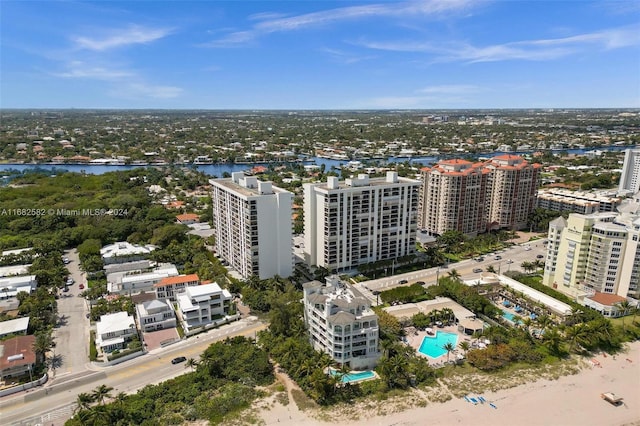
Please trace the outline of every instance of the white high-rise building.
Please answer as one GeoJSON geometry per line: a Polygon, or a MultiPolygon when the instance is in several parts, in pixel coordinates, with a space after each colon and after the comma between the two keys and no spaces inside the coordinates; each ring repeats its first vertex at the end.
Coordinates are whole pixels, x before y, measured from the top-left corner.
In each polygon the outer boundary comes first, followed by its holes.
{"type": "Polygon", "coordinates": [[[626,149],[622,172],[619,183],[619,192],[623,193],[632,194],[640,191],[640,149],[626,149]]]}
{"type": "Polygon", "coordinates": [[[329,177],[327,183],[304,184],[305,256],[308,264],[326,268],[332,271],[342,269],[351,269],[363,264],[410,255],[415,252],[419,181],[398,177],[397,172],[387,172],[386,178],[370,178],[365,174],[339,182],[337,177],[329,177]]]}
{"type": "Polygon", "coordinates": [[[315,349],[325,352],[340,364],[344,364],[353,369],[370,369],[375,367],[380,357],[378,317],[370,307],[370,302],[353,287],[340,281],[338,276],[333,275],[326,278],[326,285],[316,280],[303,284],[303,295],[305,323],[310,334],[310,340],[315,349]]]}
{"type": "Polygon", "coordinates": [[[580,214],[570,214],[568,220],[558,218],[550,223],[548,250],[544,272],[543,283],[578,300],[595,293],[612,294],[624,297],[639,298],[640,262],[640,247],[638,243],[640,236],[640,215],[626,212],[618,213],[609,212],[586,215],[580,214]]]}
{"type": "Polygon", "coordinates": [[[215,248],[218,254],[245,278],[255,275],[262,279],[268,279],[274,276],[289,277],[293,270],[292,233],[292,210],[293,194],[268,182],[258,181],[256,177],[245,176],[242,172],[232,173],[232,178],[216,179],[209,180],[212,186],[212,201],[213,227],[215,238],[215,248]]]}

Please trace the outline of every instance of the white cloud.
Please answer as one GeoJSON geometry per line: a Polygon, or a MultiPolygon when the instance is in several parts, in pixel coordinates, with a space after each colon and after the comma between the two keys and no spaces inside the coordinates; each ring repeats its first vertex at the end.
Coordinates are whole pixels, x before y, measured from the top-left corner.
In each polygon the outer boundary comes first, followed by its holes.
{"type": "Polygon", "coordinates": [[[372,55],[366,56],[358,55],[343,51],[338,49],[328,48],[319,49],[320,51],[327,54],[335,60],[347,64],[351,64],[356,63],[375,58],[376,56],[372,55]]]}
{"type": "Polygon", "coordinates": [[[154,99],[169,99],[178,97],[182,94],[183,89],[173,86],[151,85],[139,82],[133,83],[125,83],[122,85],[115,86],[111,92],[111,95],[117,97],[131,99],[149,98],[154,99]]]}
{"type": "Polygon", "coordinates": [[[418,92],[428,94],[447,94],[449,95],[454,94],[458,95],[463,94],[472,94],[482,92],[484,89],[478,86],[470,85],[461,84],[457,85],[447,85],[429,86],[419,90],[418,92]]]}
{"type": "Polygon", "coordinates": [[[421,52],[434,54],[434,61],[491,62],[509,60],[520,60],[541,61],[554,59],[580,52],[599,50],[608,50],[640,45],[640,28],[634,26],[609,29],[596,32],[555,39],[543,39],[522,41],[491,45],[480,47],[467,43],[458,43],[454,42],[437,44],[432,42],[398,41],[394,42],[368,42],[362,41],[355,44],[373,49],[380,50],[404,52],[421,52]]]}
{"type": "Polygon", "coordinates": [[[114,30],[109,30],[103,38],[93,38],[80,36],[72,37],[78,48],[100,51],[136,44],[145,44],[166,37],[173,30],[165,28],[148,28],[136,25],[132,25],[126,28],[114,30]]]}
{"type": "Polygon", "coordinates": [[[123,79],[135,75],[131,72],[126,70],[112,69],[100,66],[90,65],[80,61],[72,61],[67,67],[67,71],[52,74],[56,76],[66,78],[75,78],[92,79],[110,81],[123,79]]]}
{"type": "Polygon", "coordinates": [[[277,32],[293,31],[309,27],[320,26],[342,21],[379,17],[385,17],[426,16],[463,10],[479,4],[470,0],[413,0],[415,1],[384,3],[344,7],[287,17],[281,17],[272,13],[252,15],[251,19],[260,21],[249,30],[234,33],[206,45],[213,47],[229,47],[235,44],[245,43],[262,35],[277,32]]]}

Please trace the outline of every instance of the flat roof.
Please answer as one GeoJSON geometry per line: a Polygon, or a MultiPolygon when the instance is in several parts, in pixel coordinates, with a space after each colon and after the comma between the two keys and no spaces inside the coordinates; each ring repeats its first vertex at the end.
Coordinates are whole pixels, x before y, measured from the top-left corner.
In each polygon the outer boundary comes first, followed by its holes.
{"type": "Polygon", "coordinates": [[[525,285],[517,281],[503,275],[498,275],[500,283],[515,290],[516,291],[524,293],[526,297],[532,300],[543,304],[556,313],[563,315],[569,315],[572,310],[571,306],[539,291],[525,285]]]}
{"type": "Polygon", "coordinates": [[[7,334],[25,332],[28,328],[29,321],[30,317],[22,317],[16,319],[0,322],[0,336],[9,335],[7,334]]]}
{"type": "Polygon", "coordinates": [[[120,331],[125,329],[129,329],[132,324],[135,326],[135,321],[133,317],[126,312],[122,311],[116,313],[104,315],[101,316],[99,321],[96,324],[96,333],[100,336],[107,333],[112,332],[120,331]]]}
{"type": "Polygon", "coordinates": [[[0,277],[6,277],[11,276],[24,275],[28,273],[31,264],[26,264],[24,265],[16,265],[0,267],[0,277]]]}

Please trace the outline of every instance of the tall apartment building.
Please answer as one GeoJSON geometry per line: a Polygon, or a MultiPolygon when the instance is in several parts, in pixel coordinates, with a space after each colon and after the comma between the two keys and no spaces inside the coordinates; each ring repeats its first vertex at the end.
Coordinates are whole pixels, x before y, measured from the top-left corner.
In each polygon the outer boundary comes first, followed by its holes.
{"type": "Polygon", "coordinates": [[[483,163],[473,163],[469,161],[458,159],[441,161],[431,168],[426,167],[421,169],[422,181],[419,200],[419,227],[425,230],[430,234],[440,235],[447,231],[454,230],[459,231],[469,236],[473,236],[486,231],[485,209],[487,190],[486,190],[488,171],[483,167],[483,163]]]}
{"type": "Polygon", "coordinates": [[[570,214],[568,219],[558,218],[550,223],[548,250],[544,271],[543,284],[554,288],[579,301],[585,296],[591,296],[596,293],[612,294],[624,297],[638,298],[640,294],[639,284],[640,278],[640,249],[638,242],[640,235],[640,215],[635,214],[607,212],[588,215],[570,214]]]}
{"type": "Polygon", "coordinates": [[[326,353],[339,363],[354,369],[369,369],[374,368],[380,358],[379,341],[379,328],[377,315],[371,310],[369,301],[350,285],[342,283],[337,275],[326,277],[326,284],[316,281],[303,284],[304,319],[310,334],[310,341],[315,349],[326,353]]]}
{"type": "Polygon", "coordinates": [[[274,186],[269,182],[261,182],[255,177],[245,177],[242,172],[236,172],[230,178],[210,180],[212,191],[213,228],[215,237],[215,250],[224,259],[245,278],[255,275],[262,279],[267,279],[276,275],[287,277],[292,274],[293,266],[292,239],[292,209],[293,193],[274,186]]]}
{"type": "Polygon", "coordinates": [[[588,214],[602,212],[613,212],[622,202],[622,198],[616,196],[610,191],[587,192],[583,191],[573,191],[560,188],[540,189],[537,194],[537,207],[560,212],[570,212],[584,214],[588,214]]]}
{"type": "Polygon", "coordinates": [[[327,183],[304,183],[304,211],[305,229],[304,252],[307,263],[332,270],[349,269],[368,263],[414,254],[415,250],[419,181],[398,177],[397,172],[387,172],[386,178],[370,178],[365,173],[340,183],[337,177],[329,177],[327,183]]]}
{"type": "Polygon", "coordinates": [[[632,194],[640,191],[640,149],[626,149],[625,154],[622,173],[620,178],[619,187],[619,191],[622,193],[630,193],[632,194]]]}
{"type": "Polygon", "coordinates": [[[526,228],[529,214],[534,210],[536,203],[536,195],[540,180],[541,165],[536,163],[530,164],[522,157],[514,155],[502,155],[491,158],[484,166],[489,170],[487,185],[487,204],[486,217],[488,229],[502,229],[517,230],[526,228]]]}
{"type": "Polygon", "coordinates": [[[540,179],[540,164],[530,164],[521,157],[513,155],[501,155],[483,163],[473,163],[463,160],[446,160],[439,162],[435,167],[422,169],[422,183],[420,195],[420,215],[419,228],[426,229],[429,233],[440,235],[447,231],[456,230],[470,236],[490,230],[505,229],[516,230],[525,228],[529,214],[535,208],[536,194],[540,179]]]}

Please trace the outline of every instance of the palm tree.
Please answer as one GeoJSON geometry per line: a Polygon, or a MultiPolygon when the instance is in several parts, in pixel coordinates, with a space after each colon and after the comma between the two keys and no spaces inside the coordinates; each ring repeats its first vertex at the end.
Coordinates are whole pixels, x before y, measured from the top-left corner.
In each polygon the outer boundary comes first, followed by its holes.
{"type": "Polygon", "coordinates": [[[51,348],[53,344],[53,339],[51,336],[50,332],[45,331],[35,334],[35,340],[33,344],[33,349],[36,354],[38,360],[42,361],[45,357],[45,355],[51,348]]]}
{"type": "Polygon", "coordinates": [[[199,362],[193,358],[189,358],[186,362],[185,364],[185,368],[190,367],[194,372],[195,368],[199,365],[199,362]]]}
{"type": "Polygon", "coordinates": [[[561,352],[561,344],[563,340],[562,336],[559,333],[556,329],[552,329],[544,335],[543,340],[544,344],[549,350],[551,354],[556,356],[560,356],[561,352]]]}
{"type": "Polygon", "coordinates": [[[588,336],[589,332],[588,328],[585,324],[581,323],[568,328],[566,332],[566,336],[570,343],[569,350],[572,351],[576,344],[581,345],[585,342],[588,336]]]}
{"type": "Polygon", "coordinates": [[[540,333],[542,334],[545,330],[546,329],[550,327],[553,323],[552,319],[547,315],[542,315],[536,318],[536,322],[540,328],[540,333]]]}
{"type": "Polygon", "coordinates": [[[452,269],[452,270],[448,272],[448,276],[455,281],[459,281],[461,277],[460,273],[455,269],[452,269]]]}
{"type": "Polygon", "coordinates": [[[624,332],[625,330],[625,316],[626,316],[628,312],[633,306],[627,299],[623,301],[616,304],[619,310],[622,311],[622,326],[624,332]]]}
{"type": "Polygon", "coordinates": [[[90,408],[92,403],[95,402],[94,396],[90,394],[86,393],[81,393],[77,395],[76,403],[76,407],[73,413],[90,408]]]}
{"type": "Polygon", "coordinates": [[[447,362],[448,362],[450,357],[450,353],[455,350],[455,347],[453,343],[452,342],[448,342],[442,346],[443,349],[447,351],[447,362]]]}
{"type": "Polygon", "coordinates": [[[470,348],[470,346],[469,342],[465,341],[461,341],[458,346],[462,349],[465,353],[466,354],[470,348]]]}
{"type": "Polygon", "coordinates": [[[528,273],[532,273],[530,272],[535,269],[535,267],[533,263],[531,262],[526,261],[522,262],[520,266],[528,273]]]}
{"type": "Polygon", "coordinates": [[[105,386],[107,385],[103,384],[95,388],[92,394],[94,398],[95,401],[99,401],[102,406],[104,403],[105,398],[110,398],[113,396],[109,393],[113,390],[113,387],[105,386]]]}
{"type": "Polygon", "coordinates": [[[491,273],[495,273],[497,272],[494,266],[493,265],[489,265],[486,269],[487,272],[491,273]]]}
{"type": "Polygon", "coordinates": [[[301,378],[304,377],[310,376],[317,368],[316,361],[312,358],[305,358],[303,362],[301,363],[296,371],[296,375],[301,378]]]}

